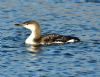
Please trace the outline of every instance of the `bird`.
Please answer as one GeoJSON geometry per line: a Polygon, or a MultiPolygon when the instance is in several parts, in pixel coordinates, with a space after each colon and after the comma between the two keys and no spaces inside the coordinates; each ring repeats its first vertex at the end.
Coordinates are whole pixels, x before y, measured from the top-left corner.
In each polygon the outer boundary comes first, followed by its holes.
{"type": "Polygon", "coordinates": [[[33,20],[29,20],[31,21],[26,21],[21,23],[17,23],[14,25],[18,26],[22,26],[25,27],[25,28],[30,30],[31,32],[31,33],[25,41],[25,44],[32,45],[46,45],[57,44],[61,44],[73,42],[78,42],[81,40],[79,38],[74,36],[71,36],[67,35],[69,36],[65,35],[58,34],[52,33],[54,34],[49,34],[41,35],[41,30],[40,25],[37,21],[33,20]]]}

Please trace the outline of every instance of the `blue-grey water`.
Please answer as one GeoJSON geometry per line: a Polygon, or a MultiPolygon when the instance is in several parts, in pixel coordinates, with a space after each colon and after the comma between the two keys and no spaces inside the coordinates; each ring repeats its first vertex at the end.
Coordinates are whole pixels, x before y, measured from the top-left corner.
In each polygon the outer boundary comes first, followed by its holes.
{"type": "Polygon", "coordinates": [[[100,3],[87,0],[88,1],[82,0],[0,0],[0,77],[100,77],[100,3]],[[28,20],[35,20],[39,22],[41,26],[42,30],[42,34],[49,33],[56,33],[66,35],[71,35],[79,37],[82,41],[83,42],[65,44],[63,45],[59,45],[43,46],[34,53],[30,52],[27,48],[24,43],[24,41],[30,33],[30,31],[26,30],[27,29],[21,27],[17,27],[13,24],[26,21],[28,20]]]}

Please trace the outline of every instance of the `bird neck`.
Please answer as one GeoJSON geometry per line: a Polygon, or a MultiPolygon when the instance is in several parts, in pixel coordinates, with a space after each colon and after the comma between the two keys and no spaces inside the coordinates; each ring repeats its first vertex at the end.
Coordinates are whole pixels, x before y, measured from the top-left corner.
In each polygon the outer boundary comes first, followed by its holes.
{"type": "Polygon", "coordinates": [[[41,33],[40,32],[40,28],[36,28],[33,30],[31,30],[31,34],[29,36],[26,40],[25,43],[28,44],[36,44],[40,42],[36,40],[40,39],[41,34],[40,36],[41,33]]]}

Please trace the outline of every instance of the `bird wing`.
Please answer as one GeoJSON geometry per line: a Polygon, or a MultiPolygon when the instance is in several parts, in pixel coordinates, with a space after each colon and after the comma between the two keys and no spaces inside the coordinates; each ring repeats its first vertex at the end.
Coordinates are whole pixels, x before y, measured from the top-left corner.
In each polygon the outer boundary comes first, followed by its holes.
{"type": "Polygon", "coordinates": [[[48,43],[48,44],[58,42],[62,42],[62,43],[66,42],[72,38],[71,36],[65,36],[57,34],[50,34],[46,35],[41,38],[41,42],[48,43]]]}

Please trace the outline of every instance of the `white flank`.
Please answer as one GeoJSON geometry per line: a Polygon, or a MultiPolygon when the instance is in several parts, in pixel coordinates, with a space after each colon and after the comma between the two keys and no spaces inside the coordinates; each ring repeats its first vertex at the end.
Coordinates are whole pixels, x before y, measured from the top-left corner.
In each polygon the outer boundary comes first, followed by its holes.
{"type": "Polygon", "coordinates": [[[54,43],[58,43],[59,44],[64,43],[59,41],[58,41],[56,42],[52,42],[54,43]]]}
{"type": "Polygon", "coordinates": [[[70,39],[72,40],[66,41],[69,42],[75,42],[75,39],[70,39]]]}

